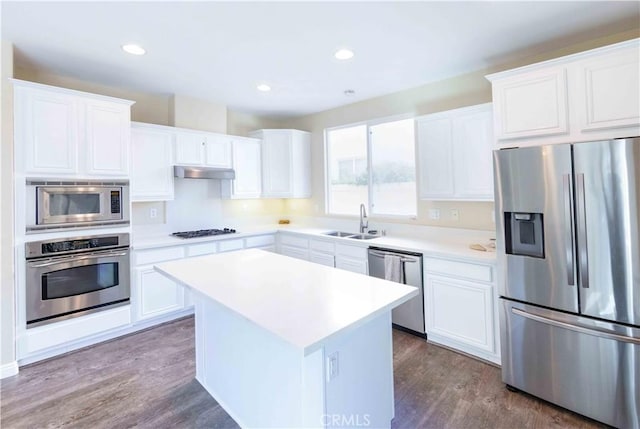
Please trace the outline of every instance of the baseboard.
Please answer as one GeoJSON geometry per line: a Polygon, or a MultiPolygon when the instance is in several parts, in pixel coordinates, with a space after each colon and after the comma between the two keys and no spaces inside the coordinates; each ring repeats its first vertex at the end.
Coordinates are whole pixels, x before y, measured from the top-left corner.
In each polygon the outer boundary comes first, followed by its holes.
{"type": "Polygon", "coordinates": [[[6,364],[0,365],[0,379],[2,379],[13,376],[18,374],[19,370],[18,364],[16,360],[12,362],[6,364]]]}

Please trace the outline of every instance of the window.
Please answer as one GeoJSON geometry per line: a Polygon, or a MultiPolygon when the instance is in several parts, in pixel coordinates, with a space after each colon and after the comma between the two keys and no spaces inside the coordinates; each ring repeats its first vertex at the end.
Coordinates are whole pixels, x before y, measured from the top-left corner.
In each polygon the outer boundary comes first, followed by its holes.
{"type": "Polygon", "coordinates": [[[360,203],[364,203],[372,214],[387,215],[416,216],[416,188],[414,123],[413,118],[390,122],[349,126],[326,130],[327,168],[327,212],[333,214],[358,215],[360,203]]]}

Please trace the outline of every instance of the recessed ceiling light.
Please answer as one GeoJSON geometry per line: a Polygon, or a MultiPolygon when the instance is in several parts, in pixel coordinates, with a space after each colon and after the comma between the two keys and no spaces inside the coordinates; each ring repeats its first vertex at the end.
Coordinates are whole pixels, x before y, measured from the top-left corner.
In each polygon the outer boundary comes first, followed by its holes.
{"type": "Polygon", "coordinates": [[[269,85],[265,84],[258,84],[257,87],[258,90],[262,92],[267,92],[271,90],[271,88],[269,85]]]}
{"type": "Polygon", "coordinates": [[[136,44],[124,44],[126,45],[122,45],[122,49],[126,52],[133,55],[144,55],[146,52],[146,50],[140,46],[136,44]]]}
{"type": "Polygon", "coordinates": [[[351,58],[354,56],[354,52],[348,49],[341,49],[337,51],[336,51],[334,55],[336,59],[342,60],[346,60],[351,58]]]}

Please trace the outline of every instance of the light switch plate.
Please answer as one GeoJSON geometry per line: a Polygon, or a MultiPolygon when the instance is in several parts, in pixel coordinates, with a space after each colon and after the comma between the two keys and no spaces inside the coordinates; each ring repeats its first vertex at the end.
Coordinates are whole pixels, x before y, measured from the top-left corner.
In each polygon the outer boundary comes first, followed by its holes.
{"type": "Polygon", "coordinates": [[[338,352],[334,352],[327,357],[327,381],[330,381],[334,379],[339,375],[339,371],[338,352]]]}

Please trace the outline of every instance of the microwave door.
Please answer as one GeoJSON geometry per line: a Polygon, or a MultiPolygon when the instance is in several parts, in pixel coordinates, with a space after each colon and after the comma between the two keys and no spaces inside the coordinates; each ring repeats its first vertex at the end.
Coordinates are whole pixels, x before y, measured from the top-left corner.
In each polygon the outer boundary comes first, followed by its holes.
{"type": "Polygon", "coordinates": [[[497,233],[499,251],[498,257],[504,274],[499,277],[499,289],[501,296],[543,306],[578,313],[578,297],[576,283],[573,225],[572,170],[571,145],[546,146],[494,151],[494,169],[496,189],[497,233]]]}
{"type": "Polygon", "coordinates": [[[87,222],[100,220],[103,216],[102,209],[110,205],[101,189],[97,188],[82,188],[78,189],[61,187],[57,188],[48,187],[45,189],[39,189],[39,193],[38,204],[41,209],[38,210],[38,224],[55,224],[87,222]]]}
{"type": "Polygon", "coordinates": [[[640,326],[640,245],[639,241],[640,221],[640,138],[577,144],[574,145],[574,160],[576,191],[576,220],[578,255],[580,306],[582,314],[608,320],[640,326]]]}

